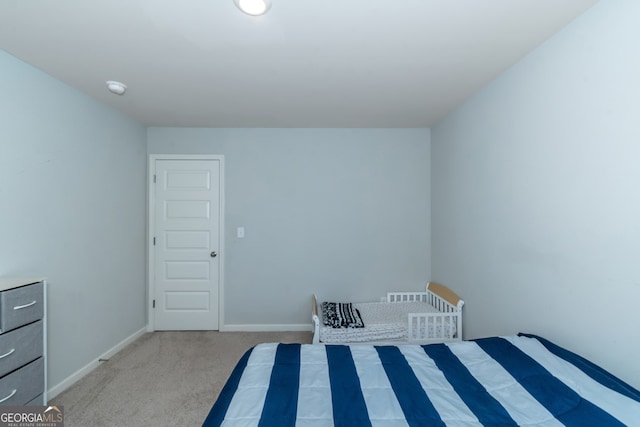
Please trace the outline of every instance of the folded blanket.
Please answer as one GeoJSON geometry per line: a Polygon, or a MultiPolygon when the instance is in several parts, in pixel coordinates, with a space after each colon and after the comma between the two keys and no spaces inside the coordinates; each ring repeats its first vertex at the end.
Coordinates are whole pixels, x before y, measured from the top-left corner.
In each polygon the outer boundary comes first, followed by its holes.
{"type": "Polygon", "coordinates": [[[364,324],[359,311],[353,307],[352,303],[323,302],[321,306],[323,322],[324,326],[330,326],[334,328],[363,328],[364,324]]]}

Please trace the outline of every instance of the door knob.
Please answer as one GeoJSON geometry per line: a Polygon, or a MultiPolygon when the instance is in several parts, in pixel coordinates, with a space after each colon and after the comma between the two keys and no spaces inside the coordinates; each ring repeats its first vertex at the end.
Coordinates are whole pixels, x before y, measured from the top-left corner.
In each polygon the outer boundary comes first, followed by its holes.
{"type": "Polygon", "coordinates": [[[213,250],[210,254],[211,257],[213,258],[217,256],[217,253],[214,251],[213,250]]]}

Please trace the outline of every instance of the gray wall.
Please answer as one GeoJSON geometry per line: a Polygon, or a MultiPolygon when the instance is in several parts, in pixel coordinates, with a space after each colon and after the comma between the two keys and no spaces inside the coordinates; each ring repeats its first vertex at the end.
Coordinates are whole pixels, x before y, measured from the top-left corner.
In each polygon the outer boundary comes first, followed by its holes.
{"type": "Polygon", "coordinates": [[[427,129],[198,129],[148,128],[148,151],[152,154],[180,153],[187,154],[223,154],[226,162],[226,194],[225,325],[291,325],[310,324],[310,297],[315,291],[320,299],[376,300],[388,290],[421,290],[430,277],[430,133],[427,129]],[[235,229],[240,226],[246,227],[246,238],[237,240],[235,229]]]}
{"type": "Polygon", "coordinates": [[[49,284],[49,388],[54,386],[145,325],[145,174],[146,166],[145,131],[143,127],[0,50],[0,74],[4,80],[0,100],[0,275],[47,276],[49,284]]]}
{"type": "Polygon", "coordinates": [[[432,256],[433,277],[454,288],[465,298],[465,338],[525,331],[540,334],[585,356],[640,387],[640,370],[635,356],[640,350],[640,313],[635,306],[640,299],[640,132],[640,24],[640,1],[609,0],[598,4],[478,94],[432,129],[432,256]]]}

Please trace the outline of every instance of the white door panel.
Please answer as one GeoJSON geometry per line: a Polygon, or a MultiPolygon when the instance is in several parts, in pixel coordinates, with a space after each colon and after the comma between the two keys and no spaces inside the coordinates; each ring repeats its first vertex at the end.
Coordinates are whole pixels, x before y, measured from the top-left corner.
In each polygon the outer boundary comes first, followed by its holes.
{"type": "Polygon", "coordinates": [[[220,250],[221,181],[219,160],[166,160],[156,159],[155,163],[154,222],[154,287],[155,291],[154,326],[156,330],[218,330],[218,307],[220,272],[220,259],[217,255],[220,250]]]}
{"type": "Polygon", "coordinates": [[[210,231],[193,231],[171,230],[165,230],[166,248],[172,250],[187,250],[191,249],[195,250],[202,249],[209,249],[211,246],[210,235],[210,231]]]}

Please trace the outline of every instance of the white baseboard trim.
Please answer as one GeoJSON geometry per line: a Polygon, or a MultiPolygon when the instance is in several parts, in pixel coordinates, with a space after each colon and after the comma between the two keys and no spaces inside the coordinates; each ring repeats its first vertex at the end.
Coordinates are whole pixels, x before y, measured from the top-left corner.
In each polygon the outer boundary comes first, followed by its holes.
{"type": "Polygon", "coordinates": [[[228,324],[219,329],[222,332],[279,332],[302,331],[312,331],[312,327],[311,323],[307,323],[303,324],[228,324]]]}
{"type": "Polygon", "coordinates": [[[61,393],[100,365],[99,359],[108,359],[141,336],[147,332],[147,327],[145,326],[120,342],[97,358],[69,376],[56,385],[48,389],[47,394],[47,399],[50,400],[61,393]]]}

